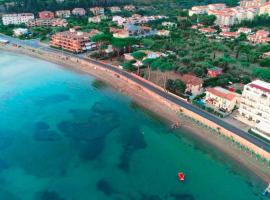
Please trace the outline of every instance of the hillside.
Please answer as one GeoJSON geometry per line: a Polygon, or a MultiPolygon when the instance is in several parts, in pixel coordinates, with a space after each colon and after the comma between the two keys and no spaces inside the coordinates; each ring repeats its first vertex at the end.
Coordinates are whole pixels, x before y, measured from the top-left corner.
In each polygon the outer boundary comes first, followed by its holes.
{"type": "Polygon", "coordinates": [[[76,7],[83,7],[100,6],[104,6],[121,5],[126,4],[133,3],[137,5],[153,5],[153,3],[158,4],[163,4],[174,3],[184,8],[189,8],[195,5],[203,5],[211,3],[225,3],[228,5],[233,6],[238,4],[238,0],[75,0],[65,0],[60,3],[59,0],[18,0],[14,1],[10,0],[0,0],[0,4],[4,4],[10,2],[15,2],[15,6],[5,6],[8,11],[22,11],[33,12],[43,10],[49,10],[68,9],[76,7]]]}

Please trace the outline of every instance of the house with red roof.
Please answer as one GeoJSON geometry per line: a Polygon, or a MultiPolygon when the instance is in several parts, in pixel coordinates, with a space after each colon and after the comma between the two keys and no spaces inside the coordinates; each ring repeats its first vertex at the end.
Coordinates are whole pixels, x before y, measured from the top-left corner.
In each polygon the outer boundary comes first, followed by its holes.
{"type": "Polygon", "coordinates": [[[212,88],[209,88],[206,90],[205,103],[212,106],[217,109],[227,113],[234,111],[232,110],[238,106],[239,106],[241,95],[225,89],[220,87],[216,87],[212,88]]]}
{"type": "Polygon", "coordinates": [[[265,43],[270,42],[270,37],[268,37],[269,35],[269,31],[262,30],[258,30],[255,34],[251,35],[250,35],[246,38],[251,42],[256,44],[261,43],[265,43]]]}
{"type": "Polygon", "coordinates": [[[196,96],[202,93],[203,91],[203,80],[200,78],[192,74],[184,74],[184,75],[180,77],[180,81],[181,79],[186,85],[186,91],[184,92],[189,93],[190,93],[194,96],[196,96]]]}
{"type": "Polygon", "coordinates": [[[223,69],[218,67],[213,67],[208,69],[208,73],[207,73],[209,77],[214,78],[223,73],[223,69]]]}

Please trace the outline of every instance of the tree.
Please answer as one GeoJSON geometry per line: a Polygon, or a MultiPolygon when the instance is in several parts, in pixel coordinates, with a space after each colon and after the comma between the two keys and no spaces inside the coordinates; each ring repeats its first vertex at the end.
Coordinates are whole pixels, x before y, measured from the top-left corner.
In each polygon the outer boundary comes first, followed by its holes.
{"type": "Polygon", "coordinates": [[[126,44],[124,39],[118,38],[112,38],[112,46],[116,49],[118,58],[120,55],[121,50],[123,50],[123,48],[124,48],[126,44]]]}
{"type": "Polygon", "coordinates": [[[270,58],[264,58],[260,61],[260,65],[263,67],[269,67],[270,69],[270,58]]]}
{"type": "Polygon", "coordinates": [[[198,17],[198,21],[203,24],[209,26],[210,26],[214,25],[215,19],[216,21],[216,16],[212,15],[199,15],[198,17]]]}
{"type": "Polygon", "coordinates": [[[155,59],[149,58],[147,58],[143,60],[143,64],[147,66],[148,70],[148,80],[150,80],[151,76],[151,68],[150,67],[151,63],[153,63],[155,59]]]}
{"type": "MultiPolygon", "coordinates": [[[[143,51],[135,51],[137,52],[133,52],[131,55],[136,59],[141,61],[146,55],[143,51]]],[[[137,66],[137,75],[141,74],[140,73],[140,66],[137,66]]]]}
{"type": "Polygon", "coordinates": [[[175,80],[169,79],[166,82],[166,86],[165,86],[167,90],[175,94],[180,95],[184,94],[186,89],[186,86],[184,82],[178,79],[175,80]]]}
{"type": "Polygon", "coordinates": [[[135,58],[139,60],[141,60],[147,55],[142,51],[135,51],[137,52],[133,52],[131,55],[135,58]]]}

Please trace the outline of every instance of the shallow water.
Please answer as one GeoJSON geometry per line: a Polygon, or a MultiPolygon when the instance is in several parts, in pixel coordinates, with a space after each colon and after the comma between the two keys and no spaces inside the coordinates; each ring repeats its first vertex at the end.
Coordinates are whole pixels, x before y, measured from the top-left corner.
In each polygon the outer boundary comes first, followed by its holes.
{"type": "Polygon", "coordinates": [[[191,136],[187,137],[188,133],[180,131],[176,137],[163,122],[140,109],[127,97],[98,82],[92,77],[68,70],[53,64],[28,57],[10,53],[0,52],[0,188],[0,200],[101,200],[105,199],[120,200],[157,200],[161,199],[172,200],[224,200],[231,199],[244,200],[263,199],[260,195],[265,186],[257,178],[227,157],[210,147],[199,145],[203,142],[191,136]],[[186,173],[186,180],[183,184],[177,180],[178,170],[186,173]]]}

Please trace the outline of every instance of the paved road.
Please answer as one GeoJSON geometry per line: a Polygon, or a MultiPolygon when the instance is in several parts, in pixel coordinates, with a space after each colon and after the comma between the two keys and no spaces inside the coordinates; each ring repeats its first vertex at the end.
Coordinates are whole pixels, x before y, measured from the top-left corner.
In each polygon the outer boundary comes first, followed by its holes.
{"type": "Polygon", "coordinates": [[[100,62],[91,59],[85,58],[81,55],[76,55],[61,51],[62,50],[53,49],[45,45],[40,44],[37,40],[28,41],[28,42],[21,41],[15,38],[4,36],[0,34],[0,38],[8,39],[11,43],[29,46],[33,48],[39,48],[46,51],[53,52],[61,53],[64,55],[77,57],[84,60],[108,69],[124,76],[142,86],[161,96],[166,99],[176,104],[197,114],[205,118],[206,118],[215,123],[219,126],[224,128],[234,133],[261,148],[270,153],[270,145],[261,140],[234,126],[213,115],[202,110],[193,105],[174,96],[164,91],[162,91],[153,86],[152,85],[142,81],[133,76],[129,73],[113,66],[108,64],[104,64],[100,62]]]}
{"type": "Polygon", "coordinates": [[[257,146],[258,146],[270,153],[270,145],[240,129],[239,129],[232,125],[215,116],[200,109],[193,105],[170,94],[160,90],[150,84],[149,84],[138,79],[127,72],[120,69],[114,67],[110,65],[101,63],[97,61],[91,60],[84,58],[86,60],[93,63],[111,70],[124,76],[152,91],[166,99],[186,109],[190,110],[195,113],[203,117],[208,119],[213,122],[217,124],[218,126],[223,127],[228,130],[249,141],[257,146]]]}

